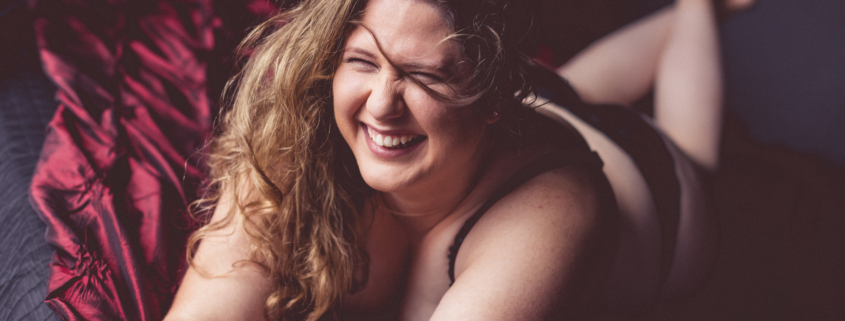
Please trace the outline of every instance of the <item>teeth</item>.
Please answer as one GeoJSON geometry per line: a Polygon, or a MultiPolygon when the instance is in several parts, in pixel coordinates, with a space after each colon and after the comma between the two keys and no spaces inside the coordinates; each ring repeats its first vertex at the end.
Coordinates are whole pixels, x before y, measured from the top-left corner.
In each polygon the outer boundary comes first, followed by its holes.
{"type": "Polygon", "coordinates": [[[373,141],[379,146],[391,148],[396,148],[405,147],[401,146],[413,140],[419,136],[417,135],[408,135],[396,136],[384,135],[375,133],[372,129],[368,128],[368,134],[373,141]]]}

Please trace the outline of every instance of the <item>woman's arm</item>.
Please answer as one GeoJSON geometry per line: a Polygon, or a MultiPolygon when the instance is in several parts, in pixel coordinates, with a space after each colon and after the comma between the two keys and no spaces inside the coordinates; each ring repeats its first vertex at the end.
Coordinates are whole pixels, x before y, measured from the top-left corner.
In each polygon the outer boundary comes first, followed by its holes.
{"type": "MultiPolygon", "coordinates": [[[[645,95],[653,86],[655,94],[654,115],[656,124],[690,157],[699,164],[711,170],[717,167],[721,129],[722,95],[722,74],[718,36],[714,10],[710,0],[677,0],[675,4],[627,26],[601,39],[583,51],[559,69],[558,73],[567,78],[582,98],[588,103],[610,103],[628,105],[645,95]]],[[[738,10],[748,5],[728,3],[738,10]]]]}
{"type": "MultiPolygon", "coordinates": [[[[264,320],[264,303],[272,291],[272,281],[263,269],[252,263],[247,263],[250,243],[244,228],[243,217],[239,212],[223,229],[212,232],[202,240],[194,258],[194,262],[186,273],[177,293],[173,304],[165,320],[169,321],[182,320],[264,320]]],[[[222,221],[231,206],[231,200],[220,200],[212,218],[212,222],[222,221]]]]}
{"type": "Polygon", "coordinates": [[[599,213],[599,199],[595,182],[578,168],[561,168],[544,173],[530,180],[496,203],[473,228],[461,247],[456,262],[456,281],[440,301],[431,320],[558,320],[562,317],[585,310],[589,298],[594,297],[612,261],[613,251],[605,246],[616,243],[613,217],[599,213]]]}

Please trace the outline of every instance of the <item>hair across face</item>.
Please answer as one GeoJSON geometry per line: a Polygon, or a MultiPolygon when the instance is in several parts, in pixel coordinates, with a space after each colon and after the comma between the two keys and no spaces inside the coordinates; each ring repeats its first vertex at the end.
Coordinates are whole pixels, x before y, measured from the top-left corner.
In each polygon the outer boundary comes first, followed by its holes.
{"type": "Polygon", "coordinates": [[[422,193],[449,185],[451,179],[473,174],[482,153],[481,143],[487,121],[469,108],[457,106],[452,102],[431,95],[427,88],[448,98],[460,96],[460,89],[466,80],[466,61],[460,43],[449,37],[455,33],[450,23],[444,19],[441,9],[428,2],[412,1],[371,0],[366,7],[360,24],[347,38],[340,61],[333,80],[333,99],[335,120],[340,131],[356,158],[359,169],[365,181],[373,188],[385,192],[399,192],[422,193]]]}

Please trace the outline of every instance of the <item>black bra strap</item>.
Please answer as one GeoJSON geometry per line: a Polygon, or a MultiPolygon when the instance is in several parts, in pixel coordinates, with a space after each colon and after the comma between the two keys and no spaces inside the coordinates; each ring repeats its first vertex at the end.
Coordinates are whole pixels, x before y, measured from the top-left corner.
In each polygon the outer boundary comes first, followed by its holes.
{"type": "Polygon", "coordinates": [[[549,170],[575,164],[593,165],[600,169],[603,165],[603,163],[597,154],[583,149],[570,149],[561,151],[554,152],[539,158],[523,168],[515,174],[498,189],[464,224],[455,238],[454,244],[449,248],[449,265],[448,274],[452,284],[455,280],[454,271],[457,254],[465,238],[472,228],[486,211],[502,198],[527,181],[536,176],[549,170]]]}

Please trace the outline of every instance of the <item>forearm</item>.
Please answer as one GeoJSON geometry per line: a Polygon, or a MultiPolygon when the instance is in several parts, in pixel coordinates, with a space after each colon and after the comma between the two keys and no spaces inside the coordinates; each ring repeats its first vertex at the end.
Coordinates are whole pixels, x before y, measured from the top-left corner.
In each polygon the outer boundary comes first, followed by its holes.
{"type": "Polygon", "coordinates": [[[241,266],[226,274],[203,275],[193,268],[189,269],[178,291],[173,304],[165,320],[264,320],[264,304],[272,289],[272,281],[257,266],[241,266]]]}

